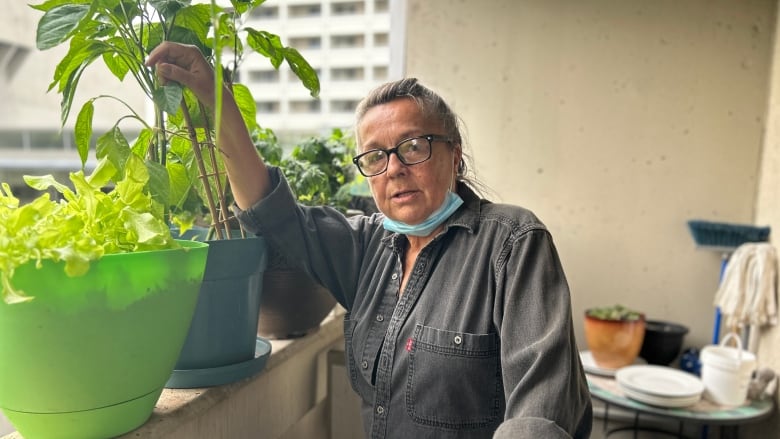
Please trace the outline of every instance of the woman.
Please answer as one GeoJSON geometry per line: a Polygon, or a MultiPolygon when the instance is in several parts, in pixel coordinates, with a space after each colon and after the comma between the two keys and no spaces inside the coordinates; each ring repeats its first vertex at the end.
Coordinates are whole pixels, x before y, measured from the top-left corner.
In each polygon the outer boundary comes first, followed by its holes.
{"type": "MultiPolygon", "coordinates": [[[[277,247],[329,289],[348,312],[345,317],[346,356],[352,386],[362,399],[362,412],[367,438],[589,437],[592,419],[590,399],[574,339],[568,286],[549,232],[531,212],[518,207],[496,204],[479,198],[466,180],[462,144],[457,118],[443,100],[412,78],[380,86],[362,101],[357,111],[357,168],[366,176],[380,214],[347,218],[326,207],[304,207],[297,204],[279,169],[265,166],[258,156],[230,93],[225,91],[219,141],[242,223],[277,247]]],[[[150,55],[148,62],[164,81],[177,81],[190,88],[207,105],[214,105],[213,73],[199,52],[194,48],[165,42],[150,55]]]]}

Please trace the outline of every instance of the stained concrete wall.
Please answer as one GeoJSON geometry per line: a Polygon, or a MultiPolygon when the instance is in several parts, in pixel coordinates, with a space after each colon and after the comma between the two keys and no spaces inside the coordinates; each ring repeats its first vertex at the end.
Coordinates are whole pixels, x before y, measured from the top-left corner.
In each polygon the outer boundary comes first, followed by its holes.
{"type": "Polygon", "coordinates": [[[572,288],[576,326],[581,335],[581,313],[588,307],[619,302],[645,311],[649,317],[682,322],[691,327],[688,343],[705,344],[711,335],[714,296],[719,274],[720,254],[697,250],[685,222],[694,218],[753,223],[764,125],[776,1],[689,1],[591,0],[578,2],[559,0],[493,0],[481,2],[437,0],[408,0],[406,75],[417,77],[446,96],[465,121],[478,175],[495,191],[497,200],[523,205],[535,211],[553,232],[572,288]]]}
{"type": "MultiPolygon", "coordinates": [[[[780,226],[777,192],[780,182],[780,131],[776,120],[767,122],[767,104],[774,43],[776,0],[734,1],[552,0],[491,0],[487,1],[407,0],[406,76],[416,76],[448,98],[465,123],[478,174],[494,191],[493,199],[528,207],[537,213],[552,231],[571,285],[576,329],[581,348],[585,348],[581,315],[589,307],[619,302],[644,311],[648,317],[681,322],[691,328],[685,344],[701,346],[710,343],[721,253],[697,249],[685,222],[693,219],[780,226]]],[[[777,350],[764,349],[764,360],[780,370],[777,350]]],[[[773,91],[770,116],[776,119],[780,101],[773,91]]],[[[775,330],[764,342],[777,347],[778,336],[775,330]]]]}

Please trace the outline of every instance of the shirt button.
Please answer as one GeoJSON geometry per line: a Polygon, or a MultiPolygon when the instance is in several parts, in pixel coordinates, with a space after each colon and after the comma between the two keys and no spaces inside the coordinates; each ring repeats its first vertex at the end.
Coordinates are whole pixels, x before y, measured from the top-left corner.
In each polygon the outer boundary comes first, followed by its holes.
{"type": "Polygon", "coordinates": [[[395,280],[398,279],[398,275],[399,274],[395,273],[393,274],[392,274],[391,278],[393,279],[391,280],[395,280]]]}
{"type": "Polygon", "coordinates": [[[361,364],[361,366],[363,369],[367,369],[368,367],[368,362],[365,360],[363,360],[361,364]]]}
{"type": "Polygon", "coordinates": [[[454,342],[456,345],[460,345],[462,342],[462,337],[460,335],[456,335],[454,338],[454,342]]]}
{"type": "Polygon", "coordinates": [[[384,407],[380,405],[381,406],[377,406],[376,411],[377,414],[382,415],[384,412],[384,407]]]}
{"type": "Polygon", "coordinates": [[[384,318],[383,315],[379,314],[376,317],[376,321],[379,322],[383,322],[384,318]]]}

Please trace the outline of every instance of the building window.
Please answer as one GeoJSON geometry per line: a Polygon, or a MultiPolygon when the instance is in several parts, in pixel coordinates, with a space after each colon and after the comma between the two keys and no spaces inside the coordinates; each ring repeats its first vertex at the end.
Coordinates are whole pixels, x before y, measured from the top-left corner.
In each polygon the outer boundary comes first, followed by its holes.
{"type": "Polygon", "coordinates": [[[256,19],[275,19],[279,17],[279,10],[278,6],[261,6],[255,8],[251,10],[249,16],[256,19]]]}
{"type": "Polygon", "coordinates": [[[373,79],[377,81],[386,81],[388,78],[388,67],[386,66],[374,66],[373,69],[373,79]]]}
{"type": "Polygon", "coordinates": [[[364,13],[364,5],[362,1],[351,1],[349,2],[337,2],[331,4],[331,15],[356,15],[364,13]]]}
{"type": "Polygon", "coordinates": [[[377,47],[387,47],[389,43],[389,34],[385,32],[381,33],[375,33],[373,37],[374,41],[374,46],[377,47]]]}
{"type": "Polygon", "coordinates": [[[271,114],[276,114],[280,112],[280,103],[277,101],[256,101],[256,110],[258,113],[271,114]]]}
{"type": "Polygon", "coordinates": [[[359,102],[358,100],[352,100],[346,99],[348,100],[332,100],[330,104],[330,108],[332,112],[341,113],[350,113],[354,112],[354,111],[357,106],[359,102]]]}
{"type": "Polygon", "coordinates": [[[301,37],[290,37],[290,46],[295,48],[299,50],[308,49],[321,49],[321,38],[318,36],[303,36],[301,37]]]}
{"type": "Polygon", "coordinates": [[[374,0],[374,12],[377,13],[381,13],[388,12],[389,10],[389,1],[387,0],[374,0]]]}
{"type": "Polygon", "coordinates": [[[331,36],[331,48],[337,49],[342,48],[360,48],[364,47],[365,41],[364,35],[360,34],[351,34],[349,35],[335,35],[331,36]]]}
{"type": "Polygon", "coordinates": [[[32,148],[47,149],[64,149],[63,137],[56,131],[31,131],[27,132],[29,144],[32,148]]]}
{"type": "Polygon", "coordinates": [[[344,67],[340,68],[332,68],[330,72],[331,80],[336,81],[347,81],[360,80],[364,79],[364,69],[361,67],[344,67]]]}
{"type": "Polygon", "coordinates": [[[318,100],[308,99],[310,100],[295,100],[290,102],[290,113],[320,113],[320,101],[318,100]]]}
{"type": "Polygon", "coordinates": [[[305,18],[318,17],[322,15],[321,9],[321,5],[318,3],[314,3],[312,4],[307,4],[293,5],[289,6],[288,13],[289,18],[305,18]]]}
{"type": "Polygon", "coordinates": [[[26,145],[29,145],[29,142],[25,142],[24,137],[22,131],[16,130],[10,130],[6,131],[0,131],[0,148],[18,148],[20,149],[26,145]]]}
{"type": "Polygon", "coordinates": [[[255,83],[274,83],[279,82],[279,70],[250,70],[249,73],[249,81],[255,83]]]}

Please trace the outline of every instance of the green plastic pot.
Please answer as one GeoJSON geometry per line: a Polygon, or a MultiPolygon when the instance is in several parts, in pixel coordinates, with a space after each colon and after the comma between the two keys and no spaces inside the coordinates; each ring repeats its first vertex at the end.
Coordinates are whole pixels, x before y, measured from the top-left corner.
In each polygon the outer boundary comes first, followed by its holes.
{"type": "Polygon", "coordinates": [[[174,366],[192,318],[205,268],[208,244],[180,241],[184,248],[165,250],[108,255],[93,263],[85,276],[71,278],[66,275],[61,264],[45,261],[39,270],[32,263],[21,267],[14,274],[13,283],[35,299],[11,305],[0,302],[0,407],[8,419],[24,437],[34,439],[103,438],[114,437],[137,428],[148,419],[174,366]]]}

